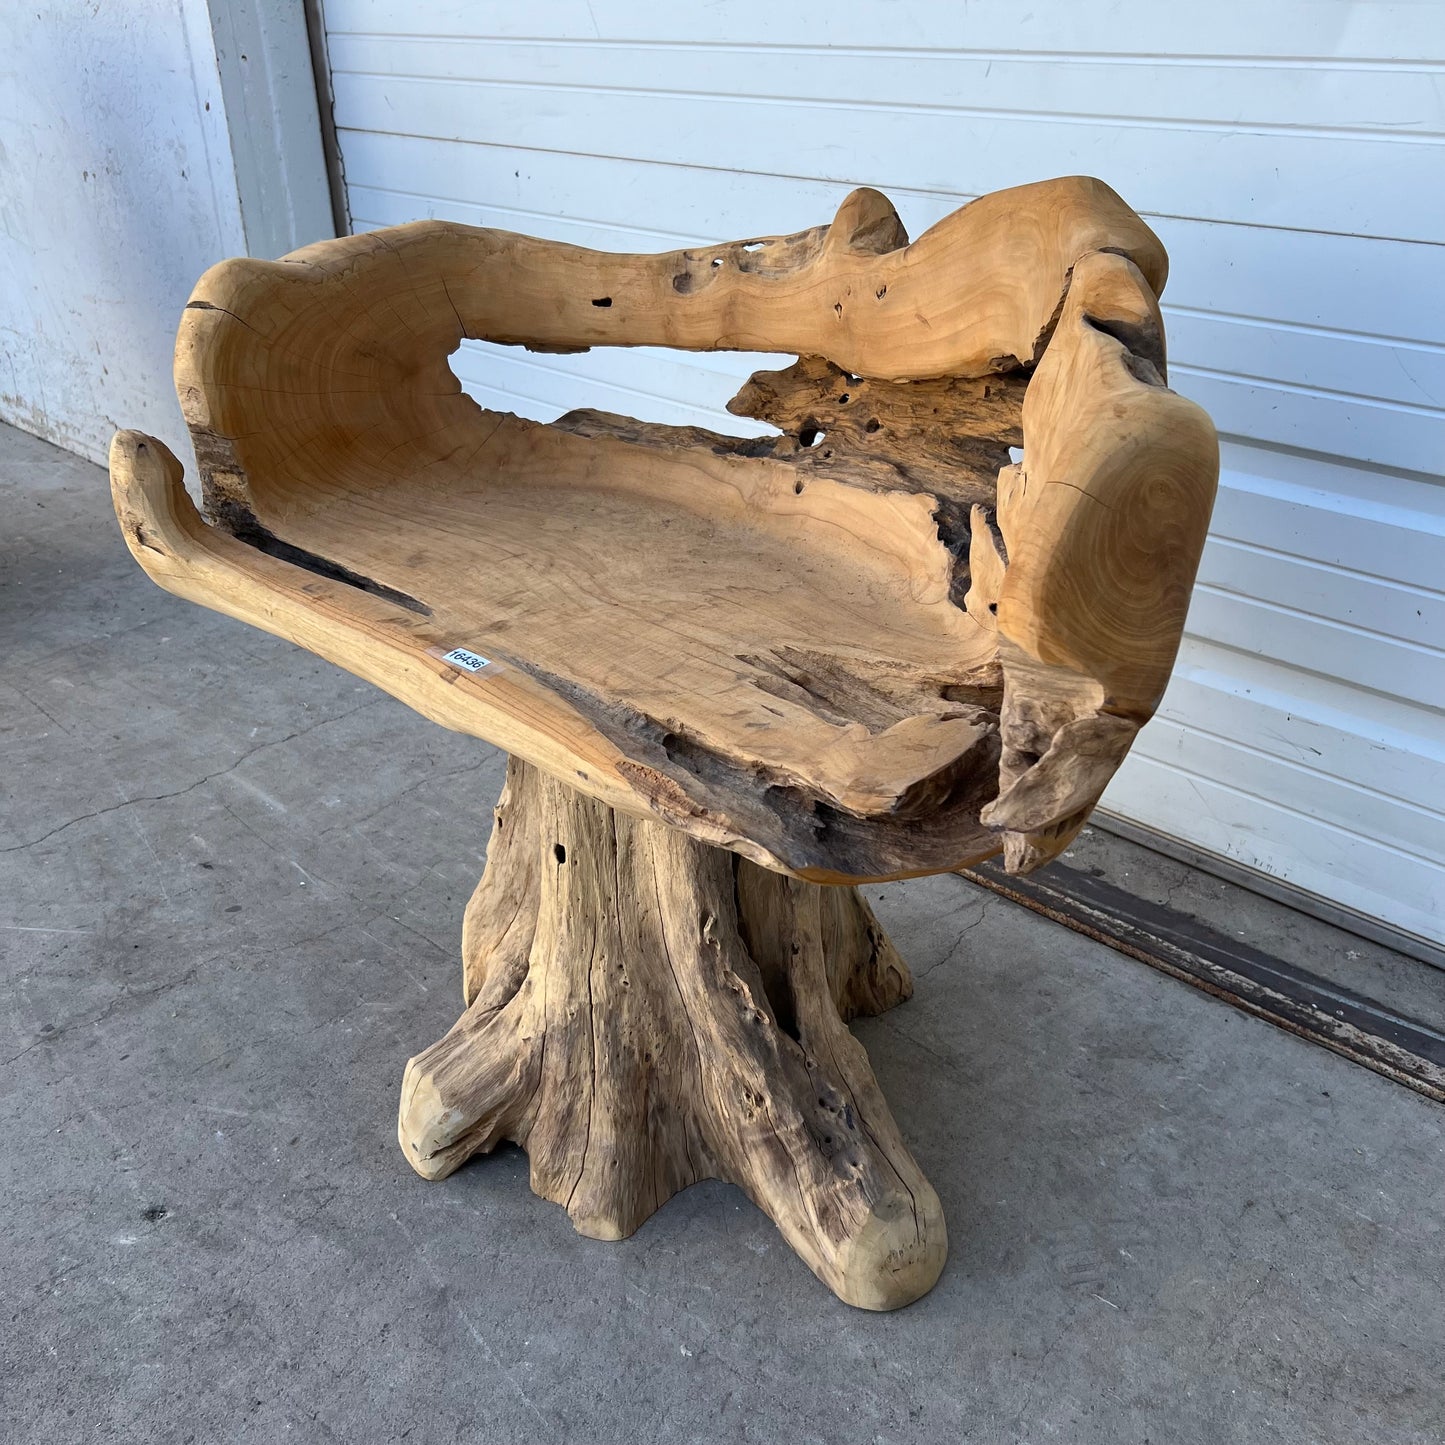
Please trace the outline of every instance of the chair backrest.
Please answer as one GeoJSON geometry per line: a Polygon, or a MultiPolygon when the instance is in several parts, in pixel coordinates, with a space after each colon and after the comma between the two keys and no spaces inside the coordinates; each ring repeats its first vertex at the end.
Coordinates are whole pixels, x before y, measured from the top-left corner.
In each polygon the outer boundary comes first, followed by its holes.
{"type": "MultiPolygon", "coordinates": [[[[228,260],[205,274],[186,309],[177,342],[176,377],[212,517],[273,522],[315,498],[391,486],[402,463],[443,487],[459,482],[499,421],[464,396],[445,359],[467,337],[554,351],[640,345],[794,353],[797,366],[756,376],[731,406],[790,430],[795,457],[824,430],[833,444],[807,463],[875,491],[890,486],[937,495],[939,535],[970,562],[956,603],[997,636],[1005,680],[1001,793],[991,821],[1017,834],[1010,862],[1034,863],[1076,828],[1163,692],[1177,649],[1218,476],[1217,442],[1207,416],[1168,389],[1159,303],[1168,260],[1151,230],[1101,181],[1076,176],[995,193],[963,207],[910,244],[891,204],[875,190],[853,191],[830,225],[801,233],[650,256],[616,255],[435,220],[317,244],[277,262],[228,260]],[[1022,439],[1023,463],[1007,465],[1008,443],[1022,439]]],[[[741,444],[697,432],[696,445],[724,450],[741,444]]]]}

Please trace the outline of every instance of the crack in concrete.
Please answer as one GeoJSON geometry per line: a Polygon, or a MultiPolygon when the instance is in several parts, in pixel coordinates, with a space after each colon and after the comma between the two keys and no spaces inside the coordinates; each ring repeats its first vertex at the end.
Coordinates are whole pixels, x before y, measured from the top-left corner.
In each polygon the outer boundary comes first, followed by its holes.
{"type": "Polygon", "coordinates": [[[52,1043],[79,1028],[97,1025],[106,1021],[123,1005],[131,1001],[144,1002],[193,980],[202,966],[196,963],[181,975],[142,990],[133,990],[126,986],[98,1013],[88,1017],[79,1018],[38,1036],[15,1053],[0,1061],[0,1067],[6,1067],[43,1044],[52,1043]]]}
{"type": "Polygon", "coordinates": [[[944,957],[920,972],[915,972],[913,976],[915,984],[926,978],[935,971],[953,962],[958,956],[969,934],[984,921],[987,909],[987,901],[980,901],[978,916],[962,928],[957,938],[944,957]]]}
{"type": "Polygon", "coordinates": [[[269,748],[280,746],[303,736],[325,725],[341,720],[378,703],[383,699],[374,698],[346,712],[322,719],[285,737],[258,744],[226,767],[203,777],[182,788],[159,795],[148,795],[127,799],[114,805],[77,816],[28,841],[0,848],[0,854],[30,849],[82,822],[105,816],[142,803],[168,800],[183,796],[222,776],[234,771],[253,756],[269,748]]]}

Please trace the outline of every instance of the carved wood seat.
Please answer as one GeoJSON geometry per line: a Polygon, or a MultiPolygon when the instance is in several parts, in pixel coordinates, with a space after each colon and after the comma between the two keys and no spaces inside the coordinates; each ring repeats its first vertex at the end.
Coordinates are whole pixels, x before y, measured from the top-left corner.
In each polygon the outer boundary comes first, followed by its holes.
{"type": "Polygon", "coordinates": [[[159,441],[121,432],[111,453],[116,505],[130,550],[161,586],[296,641],[382,687],[437,722],[497,743],[514,759],[463,946],[469,1011],[447,1038],[412,1062],[404,1088],[401,1141],[419,1171],[438,1176],[505,1136],[527,1145],[537,1191],[563,1202],[586,1233],[625,1235],[680,1186],[713,1174],[739,1181],[822,1278],[852,1303],[889,1308],[927,1290],[943,1262],[942,1216],[841,1019],[906,997],[908,975],[854,889],[830,886],[952,869],[1001,851],[1016,871],[1053,857],[1077,831],[1161,694],[1176,651],[1218,474],[1214,432],[1203,412],[1167,389],[1159,305],[1167,259],[1151,231],[1102,182],[1075,177],[993,194],[958,211],[911,244],[887,199],[869,189],[850,194],[830,227],[658,256],[618,256],[435,221],[317,244],[275,263],[229,260],[202,277],[179,329],[176,382],[195,448],[207,521],[189,503],[179,465],[159,441]],[[750,440],[579,410],[547,426],[483,410],[463,394],[446,361],[465,336],[559,352],[616,344],[784,352],[798,361],[750,379],[728,409],[774,425],[779,435],[750,440]]]}

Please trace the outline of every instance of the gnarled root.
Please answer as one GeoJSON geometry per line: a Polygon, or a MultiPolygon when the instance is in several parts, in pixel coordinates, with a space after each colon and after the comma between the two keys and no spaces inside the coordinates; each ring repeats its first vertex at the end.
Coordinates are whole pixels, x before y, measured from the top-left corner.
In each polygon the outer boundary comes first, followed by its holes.
{"type": "Polygon", "coordinates": [[[676,1191],[709,1176],[735,1181],[767,1213],[818,1277],[850,1304],[884,1310],[912,1302],[936,1282],[947,1250],[940,1202],[906,1149],[847,1018],[888,1008],[911,993],[909,975],[857,890],[798,883],[656,823],[631,819],[513,759],[498,810],[485,875],[467,911],[464,941],[467,1011],[445,1038],[409,1061],[403,1085],[398,1136],[411,1164],[426,1177],[439,1179],[504,1138],[526,1148],[534,1192],[565,1206],[579,1231],[595,1238],[625,1238],[676,1191]]]}

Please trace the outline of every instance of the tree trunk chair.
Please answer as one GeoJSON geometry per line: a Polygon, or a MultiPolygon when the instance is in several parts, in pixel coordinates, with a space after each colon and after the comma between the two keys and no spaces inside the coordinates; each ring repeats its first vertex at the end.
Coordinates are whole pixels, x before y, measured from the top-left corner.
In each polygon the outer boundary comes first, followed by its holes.
{"type": "Polygon", "coordinates": [[[416,1171],[435,1180],[507,1138],[529,1153],[532,1187],[593,1238],[625,1238],[676,1191],[707,1177],[735,1181],[842,1300],[873,1310],[908,1304],[933,1286],[947,1251],[941,1204],[906,1147],[848,1021],[908,998],[909,973],[854,884],[954,870],[998,853],[1020,873],[1054,857],[1077,832],[1162,693],[1176,652],[1218,476],[1217,441],[1205,413],[1167,389],[1160,309],[1167,257],[1152,231],[1101,181],[1068,177],[971,202],[910,244],[890,202],[872,189],[848,195],[831,226],[658,256],[617,255],[435,220],[319,243],[273,263],[237,258],[206,272],[182,316],[176,380],[201,476],[204,520],[163,443],[122,431],[110,453],[115,504],[128,546],[147,573],[166,589],[293,641],[380,687],[434,721],[505,748],[512,760],[463,935],[464,1014],[447,1036],[410,1059],[401,1088],[399,1142],[416,1171]],[[463,394],[446,361],[465,337],[553,352],[640,345],[781,352],[797,360],[750,378],[728,408],[778,428],[756,440],[578,410],[548,426],[485,410],[463,394]]]}

